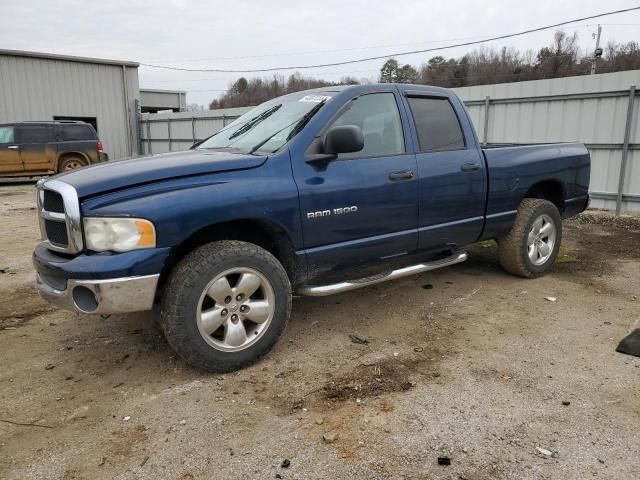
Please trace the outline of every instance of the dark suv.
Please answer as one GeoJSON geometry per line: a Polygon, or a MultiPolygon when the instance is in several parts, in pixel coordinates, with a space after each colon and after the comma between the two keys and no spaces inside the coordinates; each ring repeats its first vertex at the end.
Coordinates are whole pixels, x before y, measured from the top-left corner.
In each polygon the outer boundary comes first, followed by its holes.
{"type": "Polygon", "coordinates": [[[79,121],[53,121],[51,122],[26,122],[10,124],[0,124],[0,176],[25,176],[43,174],[57,173],[100,162],[108,158],[103,152],[102,145],[94,128],[89,124],[79,121]]]}

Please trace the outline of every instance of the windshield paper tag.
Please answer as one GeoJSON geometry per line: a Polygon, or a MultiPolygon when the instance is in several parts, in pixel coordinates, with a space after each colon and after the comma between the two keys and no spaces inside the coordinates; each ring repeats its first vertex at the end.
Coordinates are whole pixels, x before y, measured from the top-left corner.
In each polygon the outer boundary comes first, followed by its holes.
{"type": "Polygon", "coordinates": [[[319,95],[306,95],[299,100],[299,102],[308,102],[319,103],[323,101],[327,101],[331,99],[332,98],[331,96],[319,95]]]}

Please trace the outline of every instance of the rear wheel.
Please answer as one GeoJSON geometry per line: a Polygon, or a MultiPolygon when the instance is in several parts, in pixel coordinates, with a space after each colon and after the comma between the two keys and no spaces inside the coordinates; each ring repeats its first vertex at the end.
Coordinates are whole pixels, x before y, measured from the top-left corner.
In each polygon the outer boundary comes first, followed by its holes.
{"type": "Polygon", "coordinates": [[[286,325],[291,309],[291,289],[288,277],[282,266],[275,257],[265,250],[255,245],[237,241],[221,241],[208,244],[193,251],[181,261],[172,273],[163,296],[161,310],[161,324],[168,342],[174,350],[192,366],[206,370],[225,372],[235,370],[254,362],[269,351],[279,338],[286,325]]]}
{"type": "Polygon", "coordinates": [[[557,207],[547,200],[531,198],[525,198],[520,204],[514,225],[508,235],[498,241],[498,250],[500,262],[503,268],[510,273],[520,276],[530,278],[541,276],[549,270],[555,261],[559,250],[562,236],[562,221],[557,207]]]}
{"type": "Polygon", "coordinates": [[[82,167],[88,165],[82,158],[78,157],[65,157],[60,163],[58,170],[59,173],[61,173],[82,167]]]}

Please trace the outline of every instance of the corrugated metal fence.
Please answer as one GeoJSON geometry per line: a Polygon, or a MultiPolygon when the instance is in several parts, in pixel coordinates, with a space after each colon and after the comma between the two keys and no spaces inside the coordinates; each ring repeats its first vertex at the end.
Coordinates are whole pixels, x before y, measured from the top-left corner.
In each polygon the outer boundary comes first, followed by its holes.
{"type": "Polygon", "coordinates": [[[153,154],[184,150],[188,149],[194,143],[207,137],[220,130],[247,111],[251,110],[251,106],[241,108],[235,108],[197,112],[186,112],[147,114],[141,114],[141,151],[146,154],[153,154]]]}
{"type": "Polygon", "coordinates": [[[480,141],[484,144],[524,144],[575,141],[585,143],[590,150],[592,163],[590,190],[593,207],[632,212],[640,212],[640,101],[636,98],[640,92],[633,85],[640,85],[640,70],[607,74],[460,88],[455,91],[465,103],[477,131],[480,141]]]}
{"type": "MultiPolygon", "coordinates": [[[[455,90],[467,107],[481,142],[486,145],[497,144],[523,144],[574,141],[585,143],[590,150],[592,161],[591,185],[592,207],[631,212],[640,212],[640,122],[639,118],[640,102],[636,98],[640,93],[634,86],[640,82],[640,70],[607,74],[460,88],[455,90]]],[[[142,114],[142,148],[145,153],[158,153],[186,149],[196,141],[210,135],[250,109],[238,108],[194,113],[142,114]]]]}

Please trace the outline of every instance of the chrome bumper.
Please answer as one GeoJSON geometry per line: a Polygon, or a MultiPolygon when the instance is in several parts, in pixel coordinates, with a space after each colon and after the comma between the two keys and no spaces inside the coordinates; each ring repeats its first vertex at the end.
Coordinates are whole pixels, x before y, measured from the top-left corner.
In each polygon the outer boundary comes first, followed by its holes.
{"type": "Polygon", "coordinates": [[[49,302],[61,308],[76,312],[90,314],[105,314],[120,313],[150,310],[153,306],[159,274],[151,275],[99,280],[80,280],[68,279],[65,289],[60,289],[60,285],[52,285],[45,277],[38,273],[36,279],[36,286],[41,296],[49,302]]]}

